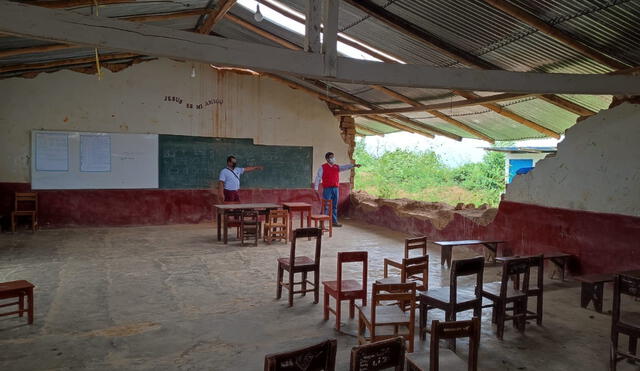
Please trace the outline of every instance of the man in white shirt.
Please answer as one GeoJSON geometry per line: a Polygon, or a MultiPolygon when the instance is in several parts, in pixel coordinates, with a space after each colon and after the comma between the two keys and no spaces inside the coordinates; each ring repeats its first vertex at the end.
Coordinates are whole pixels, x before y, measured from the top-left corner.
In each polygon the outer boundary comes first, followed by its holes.
{"type": "MultiPolygon", "coordinates": [[[[339,173],[343,171],[349,170],[355,167],[360,167],[361,165],[357,164],[337,165],[334,154],[335,153],[329,152],[324,155],[327,162],[318,169],[314,184],[314,188],[317,192],[322,181],[323,187],[323,193],[322,198],[325,200],[332,200],[332,208],[331,212],[332,218],[332,225],[335,227],[341,227],[341,223],[338,223],[337,215],[337,211],[339,192],[339,173]]],[[[323,214],[327,210],[322,210],[323,214]]]]}
{"type": "Polygon", "coordinates": [[[243,173],[258,170],[262,170],[264,166],[257,166],[241,168],[237,166],[237,159],[233,156],[229,156],[227,159],[227,167],[221,170],[219,176],[218,197],[225,202],[239,202],[240,177],[243,173]]]}

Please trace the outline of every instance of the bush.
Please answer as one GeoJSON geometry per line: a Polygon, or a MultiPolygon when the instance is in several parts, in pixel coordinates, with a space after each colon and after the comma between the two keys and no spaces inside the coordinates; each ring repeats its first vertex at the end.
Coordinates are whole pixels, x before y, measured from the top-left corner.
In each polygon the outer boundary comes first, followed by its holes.
{"type": "Polygon", "coordinates": [[[418,200],[447,202],[453,204],[460,202],[479,204],[486,203],[494,206],[499,203],[500,196],[504,189],[505,154],[497,152],[488,152],[480,163],[469,163],[456,168],[448,168],[434,151],[417,151],[397,150],[386,152],[380,156],[373,156],[365,150],[363,141],[357,141],[354,156],[356,162],[364,165],[356,172],[355,183],[355,189],[367,191],[381,198],[392,198],[401,196],[418,200]]]}

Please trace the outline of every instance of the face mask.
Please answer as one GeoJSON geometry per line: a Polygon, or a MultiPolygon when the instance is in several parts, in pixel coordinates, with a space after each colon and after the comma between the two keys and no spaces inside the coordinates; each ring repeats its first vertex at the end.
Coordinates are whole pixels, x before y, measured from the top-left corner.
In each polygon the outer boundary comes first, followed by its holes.
{"type": "Polygon", "coordinates": [[[329,163],[331,164],[335,164],[335,162],[336,162],[334,157],[330,157],[328,160],[329,163]]]}

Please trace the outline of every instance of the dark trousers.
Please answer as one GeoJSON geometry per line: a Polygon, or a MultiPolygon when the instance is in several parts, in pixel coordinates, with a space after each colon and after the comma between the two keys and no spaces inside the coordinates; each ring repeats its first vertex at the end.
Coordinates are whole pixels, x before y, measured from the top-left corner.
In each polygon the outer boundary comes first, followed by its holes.
{"type": "Polygon", "coordinates": [[[229,190],[224,189],[223,191],[224,197],[224,201],[227,202],[240,202],[239,193],[236,189],[235,191],[229,190]]]}

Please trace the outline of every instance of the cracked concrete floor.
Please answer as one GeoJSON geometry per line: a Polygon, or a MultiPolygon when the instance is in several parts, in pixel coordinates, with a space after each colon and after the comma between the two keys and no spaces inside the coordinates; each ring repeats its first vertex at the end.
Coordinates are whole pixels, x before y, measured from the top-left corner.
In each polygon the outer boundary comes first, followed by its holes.
{"type": "MultiPolygon", "coordinates": [[[[348,370],[349,350],[355,344],[356,321],[344,318],[343,333],[335,333],[333,316],[328,323],[323,321],[321,304],[312,305],[312,295],[295,299],[294,308],[287,308],[286,299],[275,301],[276,257],[288,255],[288,246],[281,243],[242,248],[235,240],[228,245],[217,243],[213,226],[202,224],[120,228],[86,228],[42,230],[36,233],[0,234],[0,281],[27,279],[36,285],[35,324],[31,326],[18,317],[0,317],[0,370],[262,370],[264,354],[295,348],[333,337],[338,339],[338,370],[348,370]]],[[[507,323],[504,342],[496,340],[488,309],[483,312],[480,364],[482,370],[606,370],[609,350],[610,316],[579,307],[579,285],[548,280],[545,286],[544,327],[529,324],[523,335],[507,323]]],[[[347,221],[343,228],[334,230],[334,236],[323,240],[321,280],[334,279],[336,251],[369,250],[370,283],[382,276],[382,262],[384,257],[401,258],[404,234],[354,221],[347,221]]],[[[447,285],[449,270],[440,270],[438,249],[430,248],[430,288],[447,285]]],[[[489,266],[485,273],[485,282],[498,281],[499,267],[489,266]]],[[[470,250],[454,250],[454,259],[478,255],[470,250]]],[[[425,352],[429,342],[416,341],[417,352],[425,352]]],[[[611,288],[607,286],[605,308],[611,308],[611,288]]],[[[467,346],[460,341],[458,352],[465,357],[467,346]]],[[[442,314],[432,310],[429,319],[442,318],[442,314]]],[[[623,363],[621,369],[639,369],[623,363]]],[[[458,317],[470,317],[470,311],[458,317]]]]}

